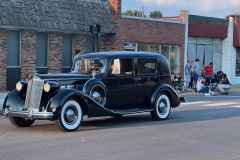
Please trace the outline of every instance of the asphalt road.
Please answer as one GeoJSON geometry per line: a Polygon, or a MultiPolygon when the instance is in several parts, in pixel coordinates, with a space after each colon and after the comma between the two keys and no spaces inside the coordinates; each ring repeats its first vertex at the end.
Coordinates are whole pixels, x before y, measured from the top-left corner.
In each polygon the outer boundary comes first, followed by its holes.
{"type": "Polygon", "coordinates": [[[160,160],[228,160],[240,160],[240,142],[239,138],[240,132],[240,96],[219,96],[213,97],[195,96],[193,97],[188,97],[186,103],[181,104],[181,106],[172,110],[170,117],[164,121],[153,121],[149,113],[129,115],[119,119],[109,117],[93,118],[84,117],[84,122],[78,131],[70,133],[60,132],[53,124],[53,122],[45,121],[36,121],[33,126],[28,128],[19,128],[15,127],[6,119],[0,115],[0,151],[1,159],[6,160],[26,160],[30,159],[41,160],[63,160],[67,159],[76,160],[82,159],[89,160],[160,160]]]}

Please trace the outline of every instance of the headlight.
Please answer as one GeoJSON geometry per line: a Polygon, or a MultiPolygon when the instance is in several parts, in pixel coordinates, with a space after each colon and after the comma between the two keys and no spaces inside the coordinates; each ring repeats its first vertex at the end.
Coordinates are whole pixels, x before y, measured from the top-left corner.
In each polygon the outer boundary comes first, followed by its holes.
{"type": "Polygon", "coordinates": [[[44,90],[45,92],[49,92],[51,88],[49,83],[45,83],[44,86],[44,90]]]}
{"type": "Polygon", "coordinates": [[[20,82],[19,81],[16,85],[16,89],[19,91],[21,91],[23,87],[22,83],[20,82]]]}
{"type": "Polygon", "coordinates": [[[44,84],[44,88],[43,88],[45,92],[53,92],[59,89],[60,87],[60,86],[57,82],[53,81],[49,81],[44,84]]]}

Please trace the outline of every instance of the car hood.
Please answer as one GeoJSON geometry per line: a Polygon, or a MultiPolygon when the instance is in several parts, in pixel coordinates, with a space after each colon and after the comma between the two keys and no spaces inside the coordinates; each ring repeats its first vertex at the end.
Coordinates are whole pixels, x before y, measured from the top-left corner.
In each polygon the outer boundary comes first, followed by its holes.
{"type": "Polygon", "coordinates": [[[60,80],[75,79],[89,79],[93,78],[93,75],[89,74],[88,75],[84,74],[67,73],[65,73],[51,74],[53,73],[49,74],[37,74],[35,75],[44,80],[60,80]]]}

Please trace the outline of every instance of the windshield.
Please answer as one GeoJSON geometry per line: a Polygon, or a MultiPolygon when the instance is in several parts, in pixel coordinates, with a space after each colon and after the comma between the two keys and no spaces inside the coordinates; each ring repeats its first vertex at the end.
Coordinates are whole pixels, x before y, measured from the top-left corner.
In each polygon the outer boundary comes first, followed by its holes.
{"type": "Polygon", "coordinates": [[[89,74],[94,71],[96,72],[105,73],[107,68],[107,61],[105,59],[95,58],[82,58],[78,60],[73,64],[72,70],[72,74],[73,73],[89,74]]]}

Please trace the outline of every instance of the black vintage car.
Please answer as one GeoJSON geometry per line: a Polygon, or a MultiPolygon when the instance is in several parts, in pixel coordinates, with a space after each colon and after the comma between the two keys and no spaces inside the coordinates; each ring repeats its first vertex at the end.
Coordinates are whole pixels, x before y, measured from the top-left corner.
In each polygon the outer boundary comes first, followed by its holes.
{"type": "Polygon", "coordinates": [[[85,114],[89,117],[106,116],[120,117],[123,115],[144,112],[150,112],[153,120],[164,120],[168,118],[171,108],[179,106],[181,100],[174,88],[173,90],[168,60],[163,56],[159,54],[140,52],[134,52],[115,51],[111,52],[104,52],[85,54],[76,58],[70,73],[65,74],[61,73],[57,74],[34,74],[29,80],[25,81],[21,80],[16,85],[16,89],[10,92],[3,103],[4,115],[9,118],[10,122],[17,127],[28,127],[32,125],[35,120],[49,120],[54,121],[56,126],[63,131],[73,131],[77,130],[81,123],[85,114]]]}

